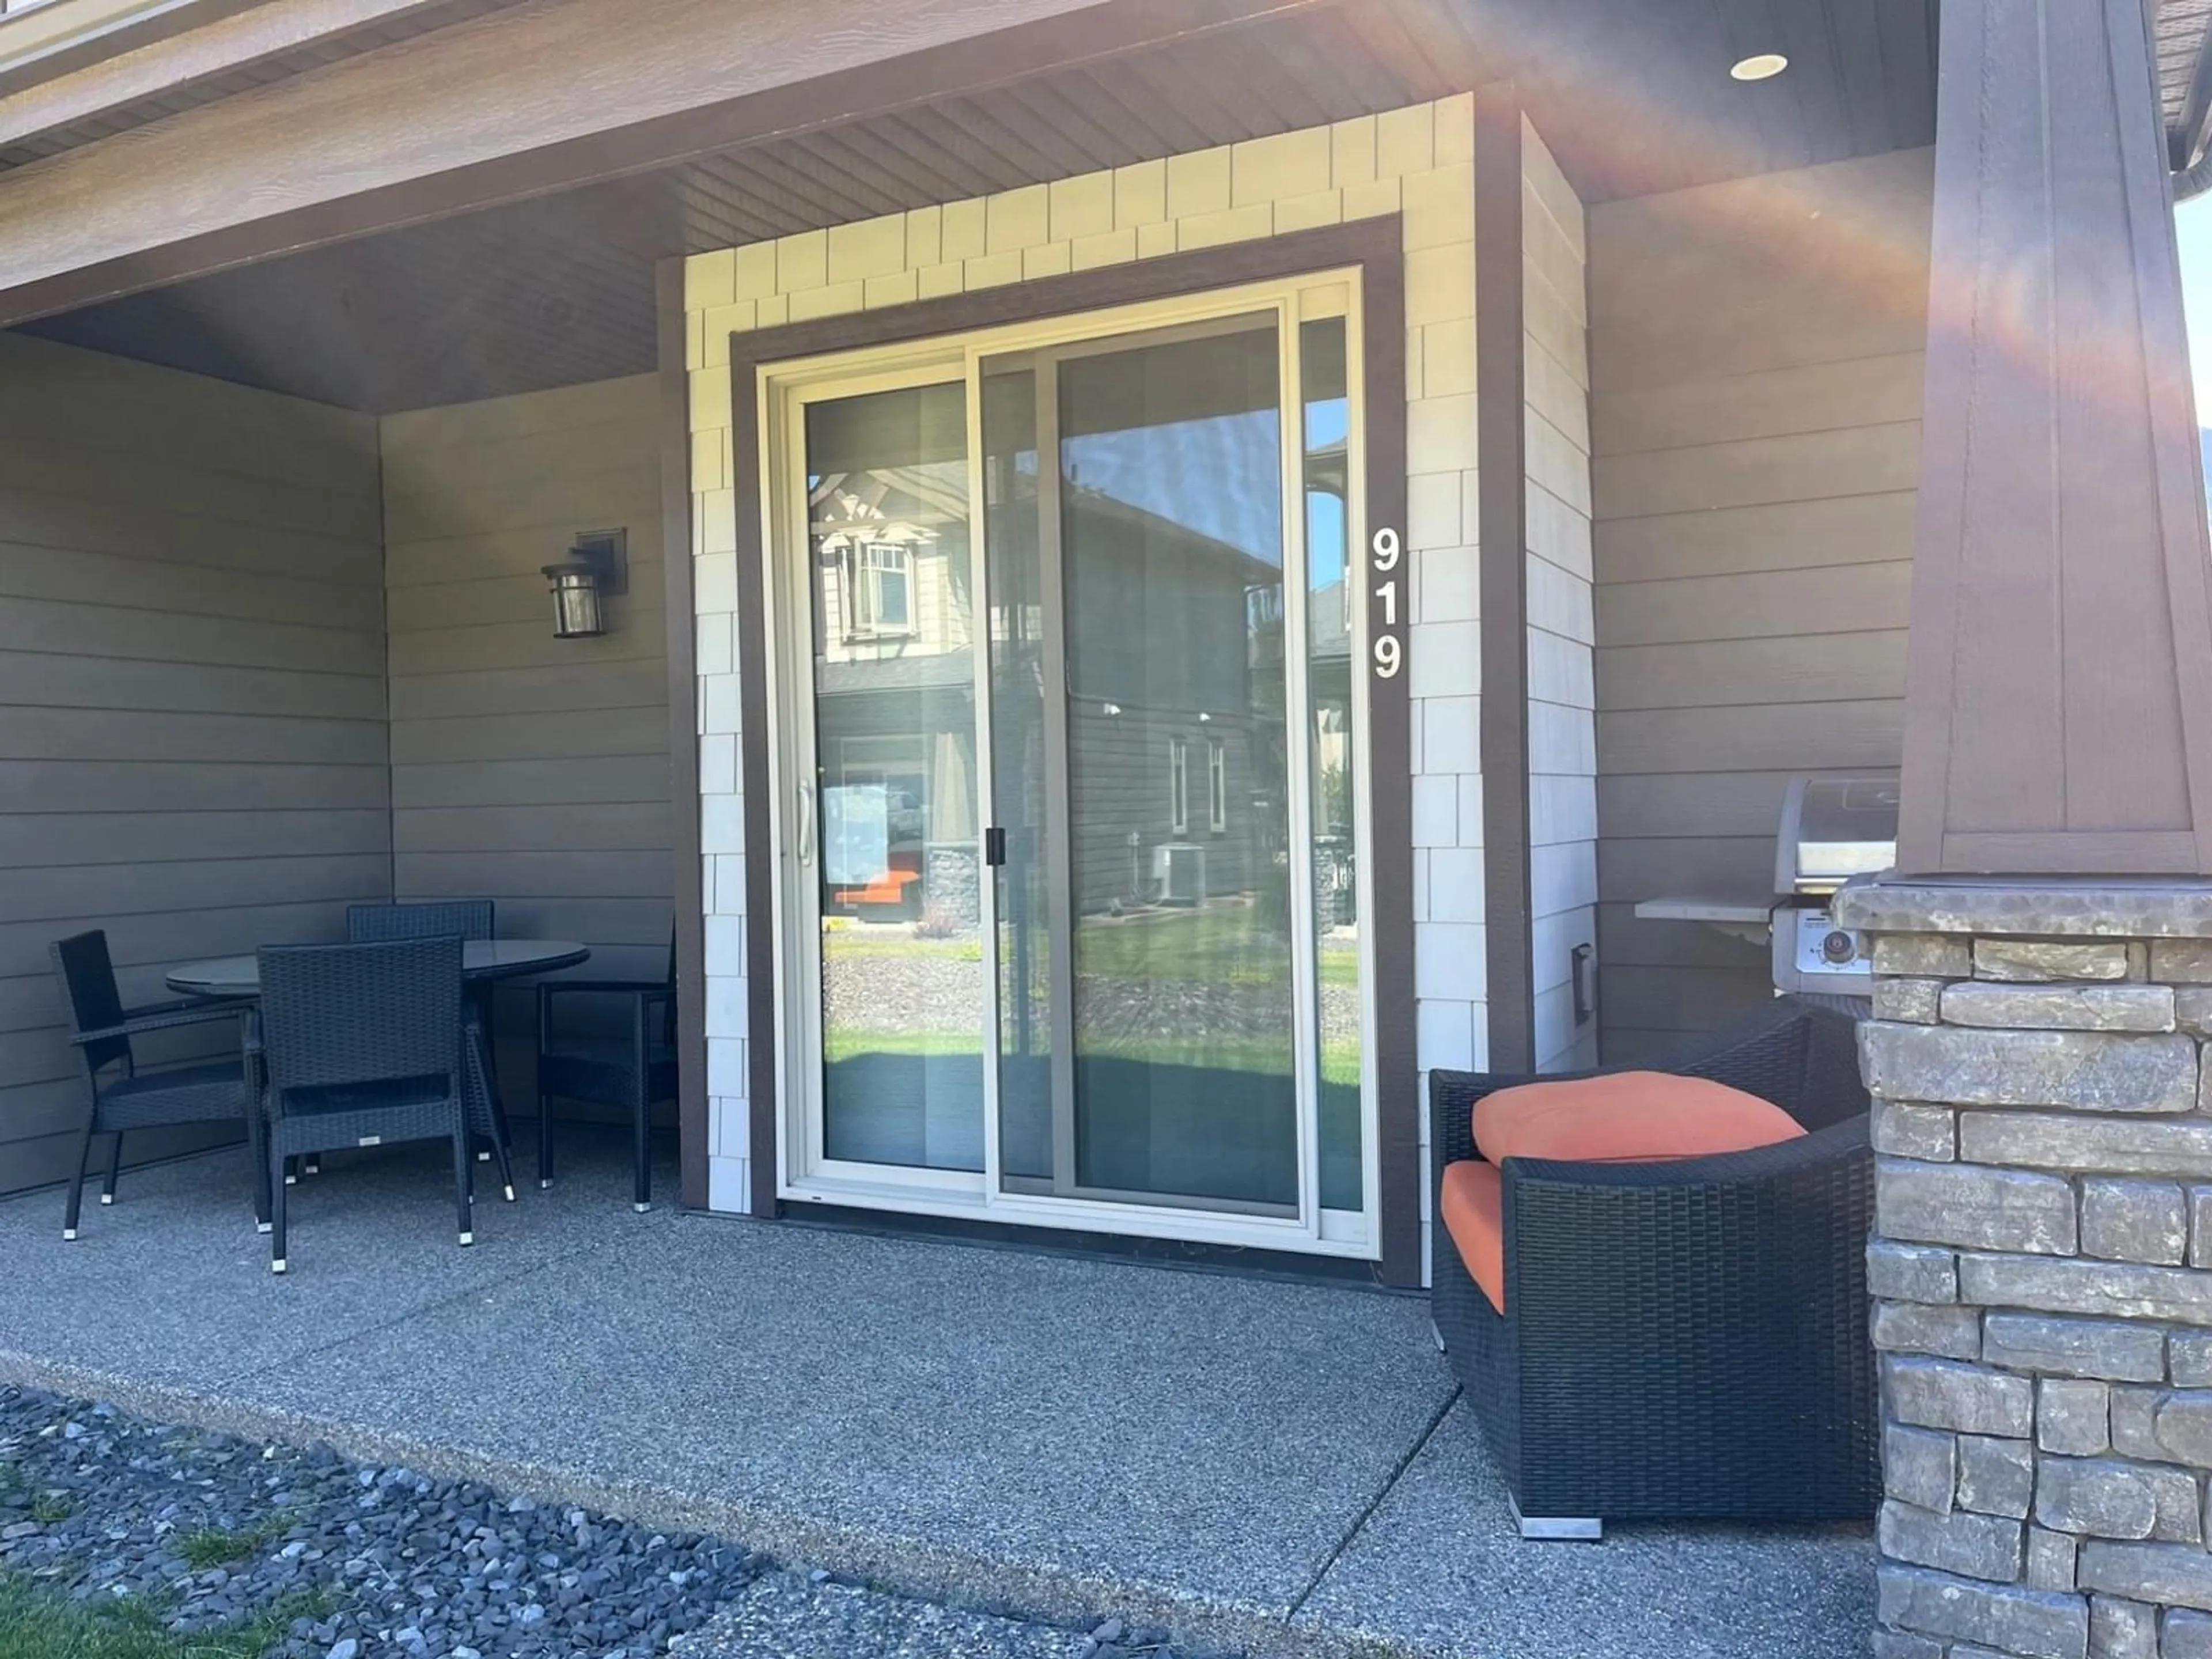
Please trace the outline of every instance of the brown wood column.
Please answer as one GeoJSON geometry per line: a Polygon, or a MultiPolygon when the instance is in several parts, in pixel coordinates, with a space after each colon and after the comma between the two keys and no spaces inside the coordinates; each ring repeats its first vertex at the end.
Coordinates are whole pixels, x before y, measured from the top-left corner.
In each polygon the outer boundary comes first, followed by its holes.
{"type": "Polygon", "coordinates": [[[2212,627],[2203,478],[2189,374],[2166,162],[2146,11],[2141,0],[1946,0],[1942,13],[1922,483],[1913,592],[1899,869],[1918,874],[2212,873],[2212,627]]]}

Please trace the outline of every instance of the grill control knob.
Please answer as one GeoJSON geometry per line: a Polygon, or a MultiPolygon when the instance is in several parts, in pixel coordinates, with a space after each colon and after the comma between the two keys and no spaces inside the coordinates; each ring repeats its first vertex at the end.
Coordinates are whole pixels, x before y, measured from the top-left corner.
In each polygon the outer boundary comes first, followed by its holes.
{"type": "Polygon", "coordinates": [[[1857,952],[1856,941],[1851,933],[1840,930],[1832,930],[1824,937],[1820,946],[1821,955],[1826,961],[1840,965],[1850,963],[1856,958],[1857,952]]]}

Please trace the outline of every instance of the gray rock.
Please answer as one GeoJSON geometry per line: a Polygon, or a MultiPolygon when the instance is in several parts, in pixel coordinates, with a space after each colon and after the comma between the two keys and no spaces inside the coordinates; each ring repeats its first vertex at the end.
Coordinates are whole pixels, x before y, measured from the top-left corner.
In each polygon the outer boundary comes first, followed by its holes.
{"type": "Polygon", "coordinates": [[[1934,1024],[1938,1020],[1940,997],[1945,981],[1931,978],[1875,978],[1872,986],[1871,1009],[1874,1018],[1920,1024],[1934,1024]]]}
{"type": "Polygon", "coordinates": [[[2200,1084],[2196,1040],[2182,1034],[2142,1035],[2074,1030],[2001,1031],[1869,1021],[1859,1030],[1863,1068],[1869,1088],[1882,1098],[1966,1105],[2048,1107],[2099,1112],[2179,1113],[2195,1109],[2200,1084]]]}
{"type": "Polygon", "coordinates": [[[2089,1659],[2157,1659],[2156,1610],[2141,1603],[2106,1596],[2096,1596],[2091,1601],[2089,1659]]]}
{"type": "Polygon", "coordinates": [[[2023,1255],[1965,1254],[1959,1263],[1963,1301],[2058,1312],[2166,1321],[2196,1326],[2212,1326],[2212,1275],[2190,1269],[2023,1255]]]}
{"type": "Polygon", "coordinates": [[[2160,1455],[2201,1468],[2212,1468],[2212,1392],[2191,1391],[2169,1394],[2158,1401],[2152,1420],[2152,1432],[2160,1455]]]}
{"type": "Polygon", "coordinates": [[[2188,986],[2174,987],[2176,1022],[2179,1028],[2201,1036],[2212,1036],[2212,985],[2188,986]]]}
{"type": "Polygon", "coordinates": [[[1947,1106],[1878,1100],[1874,1103],[1871,1137],[1876,1152],[1902,1158],[1947,1163],[1955,1159],[1957,1113],[1947,1106]]]}
{"type": "Polygon", "coordinates": [[[1893,1358],[1885,1361],[1886,1386],[1894,1416],[1906,1425],[1968,1433],[2016,1437],[2024,1441],[2033,1429],[2033,1386],[2027,1378],[1940,1360],[1893,1358]]]}
{"type": "Polygon", "coordinates": [[[2169,1610],[2162,1619],[2160,1652],[2162,1659],[2212,1659],[2212,1615],[2185,1609],[2169,1610]]]}
{"type": "Polygon", "coordinates": [[[1960,1157],[1970,1161],[2054,1170],[2212,1179],[2212,1119],[2193,1116],[2185,1118],[2071,1116],[2055,1113],[1969,1112],[1961,1114],[1959,1128],[1960,1157]]]}
{"type": "Polygon", "coordinates": [[[2124,1540],[2148,1539],[2159,1531],[2162,1514],[2170,1531],[2195,1533],[2198,1496],[2194,1479],[2179,1470],[2134,1464],[2111,1459],[2053,1456],[2042,1459],[2035,1478],[2033,1516],[2040,1525],[2057,1531],[2124,1540]]]}
{"type": "Polygon", "coordinates": [[[1874,1634],[1873,1659],[1944,1659],[1945,1645],[1935,1639],[1909,1632],[1892,1630],[1877,1630],[1874,1634]]]}
{"type": "Polygon", "coordinates": [[[2156,1413],[2166,1397],[2159,1390],[2148,1389],[2113,1388],[2110,1395],[2112,1448],[2122,1455],[2160,1462],[2171,1461],[2171,1455],[2159,1441],[2156,1431],[2156,1413]]]}
{"type": "Polygon", "coordinates": [[[1915,1242],[2055,1255],[2073,1255],[2078,1242],[2075,1202],[2071,1184],[2057,1176],[1972,1164],[1937,1164],[1884,1158],[1878,1162],[1875,1185],[1877,1231],[1885,1237],[1915,1242]]]}
{"type": "Polygon", "coordinates": [[[2212,983],[2212,939],[2154,939],[2150,942],[2149,974],[2151,980],[2175,984],[2212,983]]]}
{"type": "Polygon", "coordinates": [[[2083,1542],[2077,1562],[2077,1579],[2083,1588],[2156,1604],[2212,1609],[2212,1553],[2187,1545],[2091,1540],[2083,1542]]]}
{"type": "Polygon", "coordinates": [[[349,1637],[342,1638],[331,1646],[325,1659],[356,1659],[360,1650],[359,1642],[356,1638],[349,1637]]]}
{"type": "Polygon", "coordinates": [[[2176,1028],[2176,1004],[2172,987],[2148,985],[2002,985],[1968,981],[1946,986],[1941,995],[1939,1009],[1942,1022],[1961,1026],[2023,1030],[2051,1029],[2145,1033],[2172,1032],[2176,1028]]]}
{"type": "Polygon", "coordinates": [[[2195,1332],[2174,1332],[2168,1340],[2169,1375],[2175,1386],[2185,1389],[2212,1388],[2212,1333],[2195,1332]]]}
{"type": "Polygon", "coordinates": [[[1962,1511],[1942,1516],[1893,1500],[1884,1502],[1878,1518],[1877,1535],[1880,1548],[1887,1557],[1973,1578],[2009,1583],[2018,1579],[2021,1568],[2023,1529],[2019,1521],[1962,1511]]]}
{"type": "Polygon", "coordinates": [[[1878,1618],[1884,1626],[1975,1644],[2026,1659],[2087,1659],[2089,1607],[2081,1596],[1977,1583],[1926,1569],[1884,1564],[1879,1570],[1878,1618]]]}
{"type": "Polygon", "coordinates": [[[2110,1447],[2110,1388],[2102,1382],[2045,1377],[2037,1383],[2036,1443],[2040,1450],[2070,1456],[2094,1456],[2110,1447]]]}
{"type": "Polygon", "coordinates": [[[1875,975],[1882,978],[1913,976],[1964,977],[1972,973],[1972,953],[1966,939],[1929,934],[1887,933],[1874,939],[1870,959],[1875,975]]]}
{"type": "Polygon", "coordinates": [[[1882,1431],[1882,1462],[1887,1493],[1917,1508],[1940,1516],[1950,1513],[1956,1484],[1957,1461],[1955,1439],[1951,1434],[1913,1428],[1893,1423],[1885,1425],[1882,1431]]]}
{"type": "Polygon", "coordinates": [[[2158,1382],[2165,1376],[2165,1335],[2159,1328],[2130,1322],[2075,1319],[2009,1312],[1990,1312],[1985,1322],[1982,1358],[1989,1364],[2021,1370],[2125,1382],[2158,1382]]]}
{"type": "Polygon", "coordinates": [[[2081,1253],[2093,1256],[2157,1265],[2179,1265],[2185,1258],[2189,1240],[2189,1218],[2184,1191],[2179,1183],[2121,1177],[2090,1177],[2082,1182],[2080,1234],[2081,1253]]]}
{"type": "Polygon", "coordinates": [[[2069,1592],[2075,1588],[2075,1573],[2077,1541],[2073,1536],[2030,1526],[2025,1552],[2024,1582],[2032,1589],[2069,1592]]]}
{"type": "Polygon", "coordinates": [[[1931,1304],[1947,1304],[1957,1301],[1956,1256],[1948,1249],[1917,1245],[1877,1237],[1869,1243],[1867,1253],[1869,1291],[1875,1297],[1931,1304]]]}
{"type": "Polygon", "coordinates": [[[1873,1345],[1880,1351],[1927,1354],[1959,1360],[1972,1360],[1981,1357],[1982,1343],[1980,1310],[1965,1306],[1942,1306],[1884,1301],[1875,1304],[1871,1328],[1873,1345]]]}
{"type": "Polygon", "coordinates": [[[2128,977],[2130,963],[2126,944],[2118,941],[2087,943],[1977,938],[1972,945],[1973,973],[1977,978],[2000,981],[2042,982],[2056,981],[2123,981],[2128,977]]]}
{"type": "Polygon", "coordinates": [[[2035,1460],[2027,1441],[1966,1435],[1960,1437],[1959,1449],[1960,1474],[1958,1500],[1960,1506],[1976,1512],[2018,1519],[2028,1516],[2035,1488],[2035,1460]]]}
{"type": "Polygon", "coordinates": [[[2190,1264],[2199,1267],[2212,1267],[2212,1187],[2191,1187],[2189,1191],[2190,1264]]]}

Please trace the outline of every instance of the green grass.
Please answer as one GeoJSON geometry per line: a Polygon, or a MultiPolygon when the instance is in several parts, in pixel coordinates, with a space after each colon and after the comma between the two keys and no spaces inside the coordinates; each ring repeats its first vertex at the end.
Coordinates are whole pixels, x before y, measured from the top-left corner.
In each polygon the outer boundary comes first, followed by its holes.
{"type": "Polygon", "coordinates": [[[182,1534],[178,1545],[179,1556],[195,1571],[204,1571],[246,1558],[276,1539],[293,1524],[291,1516],[280,1510],[251,1527],[237,1528],[201,1528],[182,1534]]]}
{"type": "MultiPolygon", "coordinates": [[[[1156,981],[1195,981],[1236,984],[1268,984],[1288,977],[1287,944],[1257,934],[1249,907],[1224,906],[1209,908],[1152,913],[1121,921],[1087,919],[1079,927],[1076,950],[1080,970],[1085,975],[1156,981]]],[[[833,963],[886,958],[978,963],[982,954],[976,939],[919,939],[900,932],[832,927],[823,934],[824,957],[833,963]]],[[[1351,987],[1358,983],[1358,952],[1352,944],[1324,941],[1318,952],[1321,979],[1324,985],[1351,987]]]]}
{"type": "Polygon", "coordinates": [[[68,1519],[74,1512],[74,1507],[66,1498],[52,1494],[41,1494],[33,1500],[30,1517],[42,1525],[54,1525],[68,1519]]]}
{"type": "Polygon", "coordinates": [[[267,1649],[283,1638],[295,1619],[326,1617],[326,1603],[316,1595],[289,1598],[250,1621],[216,1630],[182,1634],[166,1631],[167,1607],[147,1599],[116,1600],[86,1605],[65,1601],[34,1589],[18,1577],[0,1574],[0,1659],[259,1659],[267,1649]]]}
{"type": "MultiPolygon", "coordinates": [[[[1288,1066],[1282,1043],[1265,1039],[1231,1039],[1207,1036],[1184,1041],[1158,1039],[1086,1044],[1082,1050],[1087,1056],[1115,1058],[1148,1063],[1216,1067],[1237,1071],[1286,1074],[1288,1066]]],[[[827,1058],[831,1064],[871,1054],[940,1057],[975,1056],[980,1039],[976,1033],[943,1032],[878,1032],[840,1029],[827,1034],[827,1058]]],[[[1321,1071],[1325,1083],[1356,1085],[1359,1082],[1359,1051],[1356,1039],[1337,1039],[1323,1043],[1321,1071]]]]}

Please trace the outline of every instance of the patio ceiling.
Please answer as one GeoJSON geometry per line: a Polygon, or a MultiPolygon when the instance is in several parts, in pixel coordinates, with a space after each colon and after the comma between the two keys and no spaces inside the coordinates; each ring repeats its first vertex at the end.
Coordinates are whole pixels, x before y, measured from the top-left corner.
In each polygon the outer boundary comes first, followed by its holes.
{"type": "Polygon", "coordinates": [[[1282,10],[1218,33],[548,196],[309,251],[32,324],[49,337],[359,409],[385,412],[643,372],[653,367],[653,261],[1377,112],[1516,72],[1534,118],[1586,200],[1635,195],[1923,144],[1933,139],[1933,0],[1291,0],[1282,10]],[[1736,58],[1771,50],[1789,55],[1790,72],[1768,82],[1735,83],[1725,73],[1736,58]]]}

